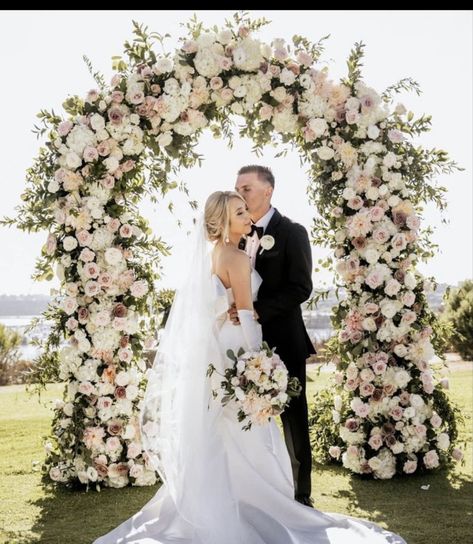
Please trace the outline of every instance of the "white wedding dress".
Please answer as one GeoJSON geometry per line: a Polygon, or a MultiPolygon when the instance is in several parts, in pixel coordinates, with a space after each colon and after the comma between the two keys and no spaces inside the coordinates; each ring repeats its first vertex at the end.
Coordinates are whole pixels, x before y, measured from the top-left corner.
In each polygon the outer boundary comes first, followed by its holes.
{"type": "MultiPolygon", "coordinates": [[[[294,489],[290,458],[281,432],[274,419],[264,426],[253,425],[250,431],[243,431],[235,416],[235,407],[230,404],[220,410],[213,428],[213,436],[216,440],[209,449],[209,465],[201,468],[205,473],[202,485],[196,488],[193,482],[186,495],[185,482],[182,502],[187,501],[186,509],[177,507],[165,484],[139,512],[107,534],[96,540],[95,544],[312,544],[406,544],[402,538],[369,521],[335,513],[324,513],[294,501],[294,489]],[[196,527],[192,522],[193,512],[196,519],[206,520],[206,527],[196,527]],[[180,514],[186,512],[186,519],[180,514]]],[[[241,326],[236,326],[227,318],[227,311],[233,300],[231,288],[227,290],[217,275],[212,275],[216,332],[222,357],[220,370],[233,363],[224,355],[229,348],[235,351],[245,346],[245,337],[241,326]]],[[[256,299],[262,277],[253,269],[251,276],[253,299],[256,299]]],[[[255,333],[261,335],[260,325],[254,320],[255,333]]]]}

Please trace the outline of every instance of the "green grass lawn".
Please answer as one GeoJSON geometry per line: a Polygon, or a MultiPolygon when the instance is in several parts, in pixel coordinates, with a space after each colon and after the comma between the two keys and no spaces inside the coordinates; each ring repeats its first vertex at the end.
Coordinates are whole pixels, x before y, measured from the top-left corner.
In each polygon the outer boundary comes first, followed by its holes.
{"type": "MultiPolygon", "coordinates": [[[[41,485],[39,465],[44,457],[41,436],[49,432],[52,410],[48,403],[55,398],[62,398],[62,385],[53,383],[41,397],[27,395],[24,386],[0,387],[0,544],[88,544],[138,511],[157,492],[157,486],[145,488],[105,489],[99,493],[44,489],[41,485]]],[[[313,497],[318,509],[328,512],[339,512],[372,520],[402,535],[409,544],[453,544],[473,541],[472,516],[473,489],[472,482],[472,413],[473,373],[470,369],[451,373],[449,394],[461,406],[466,418],[466,426],[462,430],[462,438],[468,438],[469,443],[464,466],[458,465],[452,473],[437,472],[424,476],[413,476],[386,481],[374,480],[362,480],[337,466],[313,466],[313,497]],[[421,490],[422,485],[431,485],[428,490],[421,490]]],[[[328,374],[321,374],[308,384],[309,403],[314,392],[326,384],[328,374]]]]}

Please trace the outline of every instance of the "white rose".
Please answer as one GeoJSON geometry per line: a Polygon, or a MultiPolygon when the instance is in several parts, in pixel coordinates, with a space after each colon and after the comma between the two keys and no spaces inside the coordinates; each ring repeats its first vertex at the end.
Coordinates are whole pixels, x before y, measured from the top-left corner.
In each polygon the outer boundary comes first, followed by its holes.
{"type": "Polygon", "coordinates": [[[293,84],[296,78],[295,74],[290,70],[286,68],[284,68],[281,72],[279,78],[281,82],[282,83],[287,86],[289,86],[293,84]]]}
{"type": "Polygon", "coordinates": [[[75,152],[71,151],[65,155],[65,163],[68,168],[72,170],[74,170],[78,168],[82,163],[82,159],[75,152]]]}
{"type": "Polygon", "coordinates": [[[369,200],[377,200],[379,195],[379,191],[378,188],[371,186],[371,188],[370,186],[366,192],[366,195],[369,200]]]}
{"type": "Polygon", "coordinates": [[[333,158],[334,154],[334,150],[331,148],[327,146],[322,146],[317,149],[317,153],[320,159],[325,160],[329,160],[333,158]]]}
{"type": "Polygon", "coordinates": [[[378,251],[374,249],[367,249],[364,256],[366,261],[371,264],[378,262],[380,255],[378,251]]]}
{"type": "Polygon", "coordinates": [[[389,152],[384,156],[383,163],[387,168],[391,168],[392,167],[396,164],[397,160],[395,153],[389,152]]]}
{"type": "Polygon", "coordinates": [[[155,65],[155,69],[160,73],[167,73],[172,71],[173,65],[172,61],[170,59],[166,58],[161,58],[159,59],[158,59],[155,65]]]}
{"type": "Polygon", "coordinates": [[[328,128],[328,125],[325,119],[317,118],[313,119],[311,119],[308,124],[309,128],[314,132],[316,138],[320,137],[325,133],[328,128]]]}
{"type": "Polygon", "coordinates": [[[226,45],[230,43],[233,37],[232,32],[229,30],[223,30],[218,33],[217,38],[217,39],[221,44],[226,45]]]}
{"type": "Polygon", "coordinates": [[[440,433],[437,438],[437,442],[439,449],[444,450],[444,451],[448,449],[450,444],[450,439],[447,433],[440,433]]]}
{"type": "Polygon", "coordinates": [[[103,116],[99,114],[96,113],[91,116],[90,120],[90,124],[93,129],[97,132],[103,130],[105,127],[105,120],[103,116]]]}
{"type": "Polygon", "coordinates": [[[165,147],[171,144],[173,139],[170,131],[162,133],[163,134],[158,135],[157,142],[160,147],[165,147]]]}
{"type": "Polygon", "coordinates": [[[54,179],[48,184],[47,190],[48,188],[48,192],[53,193],[57,192],[58,191],[60,187],[58,182],[54,179]]]}
{"type": "Polygon", "coordinates": [[[260,246],[265,250],[269,250],[273,247],[275,243],[275,239],[270,235],[265,235],[261,238],[260,242],[260,246]]]}
{"type": "Polygon", "coordinates": [[[72,236],[66,236],[63,241],[63,244],[64,250],[69,252],[76,248],[78,244],[78,243],[76,238],[72,236]]]}
{"type": "Polygon", "coordinates": [[[107,171],[112,173],[116,171],[118,169],[119,165],[119,161],[116,157],[110,156],[103,161],[103,162],[107,170],[107,171]]]}
{"type": "Polygon", "coordinates": [[[404,357],[407,353],[407,351],[408,351],[406,346],[402,344],[399,344],[395,346],[393,351],[394,351],[395,354],[400,357],[404,357]]]}
{"type": "Polygon", "coordinates": [[[379,137],[380,131],[378,127],[374,125],[370,125],[368,128],[367,133],[369,138],[373,140],[375,140],[379,137]]]}
{"type": "Polygon", "coordinates": [[[105,252],[105,259],[107,263],[113,266],[119,264],[122,260],[122,254],[120,250],[116,248],[107,248],[105,252]]]}
{"type": "Polygon", "coordinates": [[[416,287],[417,283],[415,276],[411,272],[407,272],[409,273],[406,273],[404,279],[404,283],[407,288],[412,290],[416,287]]]}

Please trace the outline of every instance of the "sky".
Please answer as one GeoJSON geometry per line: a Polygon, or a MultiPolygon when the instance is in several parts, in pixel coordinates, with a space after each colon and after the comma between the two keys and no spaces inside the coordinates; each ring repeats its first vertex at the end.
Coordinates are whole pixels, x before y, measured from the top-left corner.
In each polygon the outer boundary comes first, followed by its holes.
{"type": "MultiPolygon", "coordinates": [[[[431,240],[440,246],[437,255],[418,267],[421,273],[452,285],[473,277],[472,108],[472,11],[330,11],[252,10],[252,18],[264,17],[272,22],[258,33],[258,38],[269,43],[277,37],[290,41],[295,33],[316,41],[330,33],[319,66],[328,66],[330,78],[337,80],[346,75],[346,60],[354,43],[362,40],[366,44],[363,74],[364,82],[380,92],[403,77],[411,77],[419,82],[423,95],[401,94],[398,100],[417,114],[432,114],[433,129],[418,140],[422,145],[446,150],[466,171],[438,177],[438,183],[446,187],[448,208],[442,215],[434,205],[427,206],[422,223],[435,229],[431,240]]],[[[0,19],[0,49],[2,72],[0,102],[4,105],[0,135],[1,177],[0,217],[13,217],[25,185],[25,171],[31,164],[41,143],[31,131],[41,108],[63,113],[61,104],[68,95],[83,95],[96,86],[83,60],[83,54],[90,58],[95,69],[103,73],[108,82],[113,76],[111,56],[122,54],[124,41],[133,39],[132,20],[143,23],[153,31],[172,36],[166,42],[166,51],[173,51],[186,30],[181,25],[192,17],[194,11],[93,11],[2,11],[0,19]]],[[[307,177],[295,151],[282,158],[275,158],[276,149],[268,148],[262,158],[252,155],[251,142],[235,136],[234,149],[228,149],[223,141],[213,139],[209,132],[205,132],[197,150],[204,158],[203,166],[181,172],[180,179],[188,185],[192,198],[203,204],[210,192],[233,189],[238,168],[251,162],[270,166],[275,174],[276,186],[273,203],[280,212],[310,229],[316,211],[309,203],[306,195],[307,177]]],[[[17,229],[0,226],[0,294],[48,294],[60,285],[57,278],[49,282],[35,282],[30,277],[48,233],[27,233],[17,229]]],[[[163,262],[164,277],[158,287],[173,287],[185,268],[185,256],[181,250],[192,215],[186,196],[176,190],[159,204],[143,201],[139,209],[149,220],[154,232],[173,247],[173,254],[163,262]],[[170,200],[174,203],[174,214],[167,210],[170,200]],[[185,227],[177,226],[180,219],[185,227]]],[[[234,11],[216,10],[196,10],[196,16],[207,26],[222,26],[234,11]]],[[[333,279],[330,273],[314,272],[314,286],[329,287],[333,279]]],[[[329,253],[327,248],[313,247],[314,264],[329,253]]]]}

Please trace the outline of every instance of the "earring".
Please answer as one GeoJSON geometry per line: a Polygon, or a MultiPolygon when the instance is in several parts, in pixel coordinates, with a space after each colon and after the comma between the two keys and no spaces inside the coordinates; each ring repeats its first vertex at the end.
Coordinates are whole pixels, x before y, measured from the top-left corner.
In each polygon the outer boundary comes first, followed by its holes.
{"type": "Polygon", "coordinates": [[[228,244],[230,241],[228,235],[225,239],[225,243],[228,244]]]}

